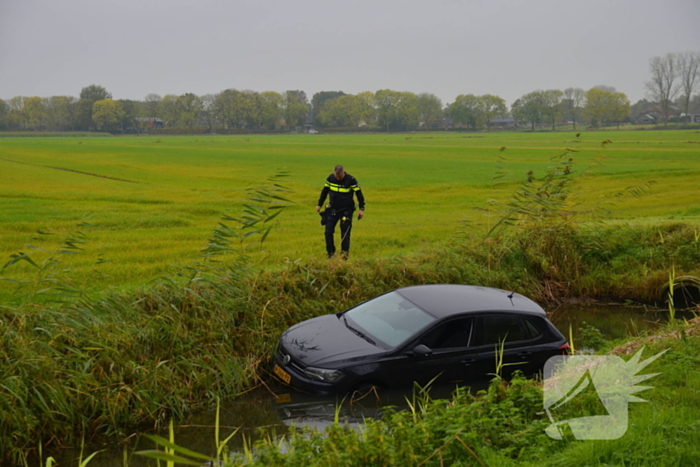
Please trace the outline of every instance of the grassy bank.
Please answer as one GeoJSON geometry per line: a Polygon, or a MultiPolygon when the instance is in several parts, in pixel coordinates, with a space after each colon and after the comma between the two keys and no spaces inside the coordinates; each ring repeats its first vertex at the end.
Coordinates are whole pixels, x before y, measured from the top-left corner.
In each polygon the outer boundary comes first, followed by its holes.
{"type": "Polygon", "coordinates": [[[669,264],[676,258],[675,273],[700,275],[697,261],[688,258],[688,251],[696,255],[700,246],[694,229],[682,224],[664,228],[619,228],[590,232],[569,230],[510,237],[505,252],[486,243],[457,243],[449,248],[425,250],[391,258],[343,261],[320,261],[289,263],[276,270],[253,272],[237,259],[220,263],[200,263],[181,269],[135,293],[111,292],[98,299],[69,296],[62,304],[25,301],[21,306],[0,308],[0,450],[8,456],[36,448],[39,439],[46,443],[76,443],[82,436],[126,436],[142,424],[161,424],[171,416],[180,417],[196,406],[212,404],[216,397],[230,397],[267,378],[267,357],[281,331],[300,320],[340,310],[395,287],[425,283],[466,283],[514,289],[544,303],[565,297],[596,296],[645,302],[668,282],[669,264]],[[580,248],[574,261],[572,257],[572,248],[580,248]]]}

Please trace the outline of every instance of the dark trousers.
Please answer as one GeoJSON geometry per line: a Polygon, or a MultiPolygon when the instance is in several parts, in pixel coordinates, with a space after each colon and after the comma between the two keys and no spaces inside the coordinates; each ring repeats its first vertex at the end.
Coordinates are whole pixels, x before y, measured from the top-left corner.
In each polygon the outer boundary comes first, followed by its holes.
{"type": "Polygon", "coordinates": [[[352,223],[352,210],[339,211],[331,210],[327,210],[326,213],[325,236],[327,253],[329,257],[333,256],[336,251],[334,240],[335,227],[340,222],[341,246],[341,250],[344,255],[349,254],[352,223]]]}

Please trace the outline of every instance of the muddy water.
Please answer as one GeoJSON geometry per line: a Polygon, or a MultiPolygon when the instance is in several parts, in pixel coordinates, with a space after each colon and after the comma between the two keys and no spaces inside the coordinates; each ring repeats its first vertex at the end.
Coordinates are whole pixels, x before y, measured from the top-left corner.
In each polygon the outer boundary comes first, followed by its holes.
{"type": "MultiPolygon", "coordinates": [[[[290,426],[311,426],[321,429],[333,422],[339,402],[336,398],[321,398],[290,392],[285,388],[271,382],[269,387],[258,388],[222,404],[220,423],[220,439],[224,439],[239,426],[239,431],[228,445],[233,450],[242,451],[242,433],[247,440],[269,437],[277,438],[287,432],[290,426]]],[[[592,305],[567,305],[549,311],[549,319],[568,337],[570,328],[576,343],[584,322],[599,329],[607,339],[615,339],[639,335],[656,328],[667,319],[667,313],[635,307],[596,304],[592,305]]],[[[89,464],[90,467],[149,466],[157,464],[153,461],[134,455],[134,451],[154,449],[154,444],[143,437],[135,437],[128,441],[120,444],[116,442],[107,446],[91,444],[83,451],[88,454],[101,450],[89,464]]],[[[175,439],[177,444],[208,455],[215,455],[215,410],[195,414],[182,422],[175,428],[175,439]]],[[[360,423],[366,417],[380,417],[386,405],[407,407],[405,397],[412,398],[411,391],[399,392],[382,392],[379,398],[373,394],[351,404],[346,401],[341,406],[339,417],[350,423],[360,423]]],[[[59,452],[49,452],[63,466],[79,466],[79,450],[66,450],[59,452]]],[[[431,397],[449,397],[452,388],[435,388],[431,397]]],[[[28,465],[41,465],[38,459],[28,465]]],[[[161,436],[168,438],[168,433],[160,432],[161,436]]]]}

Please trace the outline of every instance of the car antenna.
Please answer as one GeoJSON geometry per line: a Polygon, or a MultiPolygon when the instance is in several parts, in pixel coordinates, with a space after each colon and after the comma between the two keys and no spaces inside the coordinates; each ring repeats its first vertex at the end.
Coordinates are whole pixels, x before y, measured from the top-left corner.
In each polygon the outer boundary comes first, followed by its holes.
{"type": "Polygon", "coordinates": [[[514,306],[513,299],[513,298],[515,294],[515,293],[513,290],[508,296],[508,297],[510,300],[512,305],[514,306]]]}

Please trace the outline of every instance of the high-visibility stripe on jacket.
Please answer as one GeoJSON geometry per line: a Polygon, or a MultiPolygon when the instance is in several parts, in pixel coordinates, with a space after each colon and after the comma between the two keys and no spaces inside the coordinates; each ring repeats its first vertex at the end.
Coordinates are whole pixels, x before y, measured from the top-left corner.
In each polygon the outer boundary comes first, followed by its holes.
{"type": "Polygon", "coordinates": [[[318,206],[323,206],[327,195],[330,199],[330,204],[333,209],[350,209],[355,207],[353,196],[357,196],[357,200],[359,204],[360,209],[364,211],[365,203],[364,196],[356,179],[351,175],[346,173],[345,177],[341,180],[336,179],[335,174],[329,175],[321,192],[318,204],[318,206]]]}

